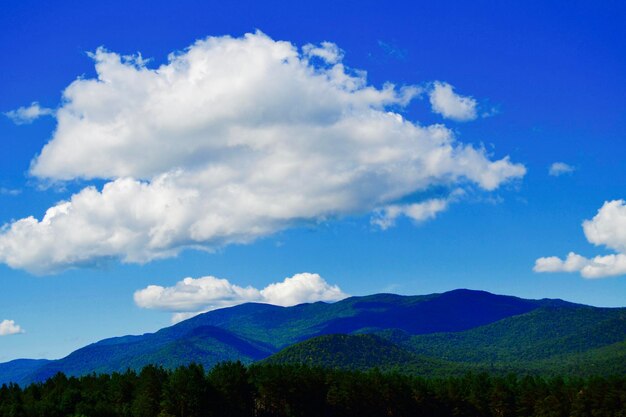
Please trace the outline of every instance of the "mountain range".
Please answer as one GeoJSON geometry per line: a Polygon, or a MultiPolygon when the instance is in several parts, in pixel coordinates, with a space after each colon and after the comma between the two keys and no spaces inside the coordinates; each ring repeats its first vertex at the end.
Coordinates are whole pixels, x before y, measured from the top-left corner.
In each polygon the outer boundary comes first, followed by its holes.
{"type": "Polygon", "coordinates": [[[626,373],[626,308],[598,308],[553,299],[531,300],[463,289],[443,293],[418,296],[383,294],[348,298],[335,303],[319,302],[288,307],[251,303],[207,312],[153,333],[106,339],[79,349],[59,360],[34,360],[22,359],[0,364],[0,383],[13,382],[24,384],[45,380],[58,372],[76,376],[91,373],[108,373],[140,368],[154,363],[170,369],[194,361],[208,368],[222,361],[239,360],[243,362],[296,363],[352,369],[380,368],[431,376],[458,374],[473,370],[478,371],[584,375],[626,373]]]}

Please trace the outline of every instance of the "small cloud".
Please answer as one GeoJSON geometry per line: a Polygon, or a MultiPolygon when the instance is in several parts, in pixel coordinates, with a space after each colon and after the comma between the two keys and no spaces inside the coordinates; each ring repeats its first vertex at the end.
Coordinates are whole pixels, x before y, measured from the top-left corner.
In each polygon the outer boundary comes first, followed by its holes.
{"type": "Polygon", "coordinates": [[[499,114],[501,112],[500,111],[499,107],[495,106],[492,106],[492,107],[486,110],[483,110],[480,116],[483,118],[487,118],[495,116],[499,114]]]}
{"type": "Polygon", "coordinates": [[[575,168],[572,166],[562,162],[556,162],[552,164],[551,165],[549,169],[549,175],[553,176],[557,176],[557,177],[565,174],[569,174],[575,171],[575,168]]]}
{"type": "Polygon", "coordinates": [[[401,216],[405,216],[418,223],[433,219],[441,212],[446,210],[450,203],[454,202],[461,196],[465,194],[465,190],[457,189],[445,198],[436,198],[417,203],[388,205],[376,211],[374,216],[371,220],[371,224],[375,225],[385,230],[395,225],[396,219],[401,216]]]}
{"type": "Polygon", "coordinates": [[[343,293],[337,285],[330,285],[319,274],[301,273],[287,278],[280,282],[273,283],[260,290],[250,286],[244,288],[231,283],[227,280],[209,276],[194,278],[188,277],[177,283],[172,287],[166,287],[151,285],[134,293],[134,302],[141,308],[155,309],[175,312],[172,318],[172,322],[178,322],[204,312],[250,302],[256,302],[284,306],[290,306],[303,303],[322,301],[332,302],[347,298],[347,294],[343,293]]]}
{"type": "Polygon", "coordinates": [[[453,86],[447,83],[443,83],[436,81],[430,93],[430,101],[433,112],[441,115],[445,118],[451,119],[457,121],[469,121],[477,118],[477,101],[471,97],[467,96],[462,96],[455,93],[453,86]]]}
{"type": "Polygon", "coordinates": [[[335,44],[331,42],[322,42],[319,46],[312,44],[307,44],[302,47],[302,49],[304,56],[309,58],[314,57],[320,58],[330,65],[335,64],[342,60],[343,56],[343,51],[335,44]]]}
{"type": "Polygon", "coordinates": [[[587,258],[576,253],[570,252],[567,257],[563,260],[555,256],[538,258],[532,271],[543,273],[566,272],[579,272],[583,278],[593,279],[603,278],[622,275],[626,274],[626,255],[622,254],[614,254],[603,256],[597,256],[593,258],[587,258]]]}
{"type": "Polygon", "coordinates": [[[7,117],[11,119],[14,123],[19,125],[32,123],[35,120],[43,116],[51,116],[55,114],[53,109],[41,107],[38,102],[33,102],[30,106],[26,107],[21,107],[15,110],[9,111],[4,113],[7,117]]]}
{"type": "Polygon", "coordinates": [[[622,200],[613,200],[605,203],[598,211],[597,215],[592,219],[583,221],[583,230],[588,241],[597,246],[604,246],[615,251],[617,253],[590,258],[571,252],[564,259],[554,256],[540,258],[536,260],[533,270],[540,273],[569,272],[579,272],[582,277],[591,279],[615,276],[626,275],[626,202],[622,200]]]}
{"type": "Polygon", "coordinates": [[[14,320],[3,320],[0,324],[0,336],[14,335],[15,334],[25,333],[25,332],[20,326],[16,324],[14,320]]]}
{"type": "Polygon", "coordinates": [[[389,56],[396,59],[401,60],[405,60],[407,56],[407,50],[399,47],[391,43],[388,43],[381,40],[377,41],[379,47],[389,56]]]}
{"type": "Polygon", "coordinates": [[[371,219],[371,223],[385,230],[395,225],[396,219],[401,216],[407,217],[418,223],[435,218],[439,212],[444,211],[447,207],[449,203],[447,199],[431,199],[423,202],[410,204],[392,205],[387,206],[376,212],[374,217],[371,219]]]}
{"type": "Polygon", "coordinates": [[[538,258],[533,269],[536,272],[576,272],[581,270],[590,264],[590,261],[583,256],[570,252],[565,260],[563,260],[555,256],[547,257],[538,258]]]}
{"type": "Polygon", "coordinates": [[[2,187],[0,187],[0,195],[16,196],[17,195],[21,194],[22,190],[18,189],[13,189],[2,187]]]}

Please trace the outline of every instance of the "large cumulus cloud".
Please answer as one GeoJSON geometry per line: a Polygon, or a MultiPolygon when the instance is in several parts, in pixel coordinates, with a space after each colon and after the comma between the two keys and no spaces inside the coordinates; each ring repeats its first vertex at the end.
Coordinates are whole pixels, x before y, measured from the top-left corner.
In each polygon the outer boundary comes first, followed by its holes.
{"type": "MultiPolygon", "coordinates": [[[[210,249],[231,243],[248,242],[305,221],[318,221],[343,215],[386,212],[392,217],[413,212],[406,207],[397,211],[398,200],[435,186],[456,189],[471,185],[490,191],[512,179],[524,176],[525,168],[504,158],[494,160],[482,149],[458,142],[444,125],[421,126],[397,112],[421,92],[418,87],[387,84],[379,88],[368,84],[364,72],[345,68],[341,49],[329,42],[299,48],[288,42],[274,41],[260,32],[239,38],[213,37],[198,41],[184,51],[171,54],[166,64],[151,69],[140,56],[127,57],[101,49],[92,54],[98,78],[79,78],[65,89],[62,103],[56,112],[57,126],[52,138],[31,164],[31,175],[47,181],[104,179],[110,181],[100,189],[89,187],[50,208],[42,218],[28,217],[5,225],[0,235],[0,262],[36,273],[47,273],[112,259],[138,263],[175,255],[185,248],[210,249]]],[[[429,207],[428,218],[445,207],[429,207]]]]}

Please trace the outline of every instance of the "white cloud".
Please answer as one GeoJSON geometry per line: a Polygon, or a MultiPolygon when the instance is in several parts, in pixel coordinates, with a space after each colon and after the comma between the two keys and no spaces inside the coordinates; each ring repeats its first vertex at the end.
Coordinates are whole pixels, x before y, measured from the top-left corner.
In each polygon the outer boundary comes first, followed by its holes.
{"type": "Polygon", "coordinates": [[[618,252],[622,253],[626,253],[626,204],[624,200],[612,200],[604,203],[594,218],[583,222],[583,230],[588,241],[598,246],[605,246],[618,252]]]}
{"type": "Polygon", "coordinates": [[[31,123],[35,120],[43,116],[54,116],[54,110],[52,109],[41,107],[38,102],[33,102],[30,106],[26,107],[21,107],[15,110],[10,111],[3,113],[15,123],[19,125],[22,124],[27,124],[31,123]]]}
{"type": "Polygon", "coordinates": [[[549,168],[549,175],[554,176],[561,176],[561,175],[570,173],[574,172],[575,168],[574,167],[562,162],[554,162],[549,168]]]}
{"type": "Polygon", "coordinates": [[[168,62],[152,70],[141,57],[125,57],[99,48],[93,55],[98,79],[79,78],[65,89],[63,102],[56,114],[58,124],[51,140],[32,162],[31,174],[43,180],[110,179],[101,190],[88,187],[48,210],[41,220],[31,216],[5,225],[0,234],[0,262],[40,274],[117,259],[140,263],[175,255],[187,247],[208,250],[232,243],[245,243],[298,224],[372,211],[389,205],[410,194],[438,186],[457,188],[473,183],[488,191],[525,174],[524,165],[511,163],[507,157],[493,161],[485,150],[458,142],[451,131],[442,125],[421,126],[388,109],[408,104],[420,89],[387,84],[379,89],[368,85],[364,72],[349,71],[342,63],[340,50],[330,42],[300,52],[292,43],[275,41],[258,32],[240,38],[210,37],[170,56],[168,62]]]}
{"type": "Polygon", "coordinates": [[[20,194],[21,194],[22,191],[19,189],[14,189],[2,187],[0,187],[0,195],[16,196],[20,194]]]}
{"type": "Polygon", "coordinates": [[[471,97],[458,95],[454,91],[454,87],[447,83],[435,82],[430,94],[430,102],[432,107],[432,111],[441,115],[446,118],[458,121],[467,121],[477,119],[477,101],[471,97]]]}
{"type": "Polygon", "coordinates": [[[343,53],[336,44],[329,42],[322,42],[319,46],[311,44],[304,45],[302,49],[304,56],[310,58],[315,57],[323,59],[326,63],[331,64],[335,64],[342,60],[343,56],[343,53]]]}
{"type": "Polygon", "coordinates": [[[583,222],[583,230],[588,241],[598,246],[604,246],[618,253],[589,258],[570,252],[564,261],[556,256],[537,258],[534,268],[534,272],[579,272],[584,278],[599,278],[622,275],[626,275],[626,204],[624,200],[606,201],[594,218],[583,222]]]}
{"type": "Polygon", "coordinates": [[[389,205],[377,211],[375,216],[371,218],[371,223],[385,230],[395,225],[396,219],[401,216],[405,216],[417,222],[421,222],[426,220],[435,218],[438,213],[447,209],[449,202],[447,199],[430,199],[423,202],[408,204],[399,204],[389,205]]]}
{"type": "Polygon", "coordinates": [[[172,322],[177,322],[207,311],[236,305],[248,302],[257,302],[285,306],[320,301],[337,301],[347,297],[338,286],[329,284],[317,274],[301,273],[285,279],[281,282],[273,283],[260,290],[249,286],[245,288],[232,284],[227,280],[209,276],[198,278],[186,278],[171,287],[166,287],[151,285],[135,292],[134,297],[135,302],[139,307],[153,309],[171,311],[175,312],[172,318],[172,322]]]}
{"type": "Polygon", "coordinates": [[[590,261],[586,258],[580,255],[570,252],[565,260],[562,260],[555,256],[549,257],[545,257],[537,259],[536,264],[534,268],[535,272],[577,272],[589,265],[590,261]]]}
{"type": "Polygon", "coordinates": [[[24,333],[24,331],[20,326],[16,324],[14,320],[3,320],[0,324],[0,336],[12,335],[22,333],[24,333]]]}
{"type": "Polygon", "coordinates": [[[450,203],[457,201],[459,197],[465,194],[464,190],[458,189],[453,191],[450,195],[444,198],[437,198],[429,199],[419,203],[399,204],[395,204],[389,205],[377,210],[371,220],[371,223],[385,230],[395,225],[397,217],[405,216],[418,223],[435,218],[441,212],[446,210],[450,203]]]}
{"type": "Polygon", "coordinates": [[[289,306],[320,301],[326,301],[328,302],[337,301],[345,298],[349,296],[342,292],[340,288],[336,285],[330,285],[321,277],[317,274],[307,273],[300,273],[289,278],[285,278],[284,281],[270,284],[260,291],[263,300],[271,304],[283,306],[289,306]]]}

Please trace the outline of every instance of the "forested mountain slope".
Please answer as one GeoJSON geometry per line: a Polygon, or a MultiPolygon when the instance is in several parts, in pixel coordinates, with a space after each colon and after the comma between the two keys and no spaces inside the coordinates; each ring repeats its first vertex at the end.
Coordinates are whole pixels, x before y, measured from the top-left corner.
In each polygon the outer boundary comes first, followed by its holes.
{"type": "Polygon", "coordinates": [[[43,362],[28,361],[0,365],[0,383],[11,381],[22,383],[43,380],[61,371],[69,375],[79,375],[139,369],[148,364],[160,365],[169,369],[193,362],[209,367],[226,360],[240,360],[246,364],[261,360],[293,345],[299,346],[282,354],[281,364],[289,357],[294,358],[310,348],[317,349],[317,354],[308,353],[314,364],[333,366],[349,366],[335,353],[351,351],[357,369],[394,364],[419,373],[433,374],[440,372],[455,373],[467,369],[537,368],[553,362],[576,364],[576,355],[588,354],[606,365],[612,363],[605,355],[621,355],[620,345],[610,346],[626,339],[625,310],[588,307],[559,300],[530,300],[469,290],[455,290],[446,293],[421,296],[406,296],[383,294],[350,298],[331,304],[321,302],[287,307],[251,303],[208,312],[153,333],[107,339],[84,347],[59,360],[43,362]],[[337,335],[377,334],[376,338],[334,336],[329,338],[315,339],[308,345],[296,345],[318,336],[337,335]]]}

